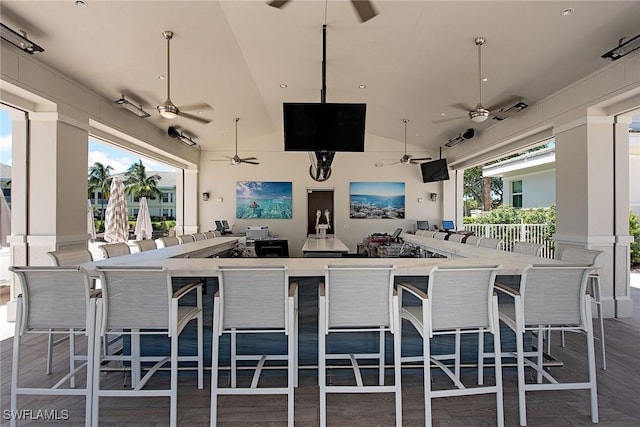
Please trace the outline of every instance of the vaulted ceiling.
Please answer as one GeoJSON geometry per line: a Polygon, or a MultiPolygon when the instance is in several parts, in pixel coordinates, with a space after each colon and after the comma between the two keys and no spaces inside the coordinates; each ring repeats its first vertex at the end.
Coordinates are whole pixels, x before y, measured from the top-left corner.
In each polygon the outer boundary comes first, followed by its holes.
{"type": "Polygon", "coordinates": [[[482,54],[482,102],[486,107],[518,98],[531,105],[609,63],[600,56],[617,45],[620,38],[635,36],[640,28],[640,1],[408,1],[372,0],[378,15],[362,24],[349,1],[293,0],[279,10],[260,0],[230,1],[86,1],[88,7],[78,8],[73,0],[55,1],[3,0],[0,6],[0,21],[12,28],[26,30],[28,37],[46,49],[37,59],[114,102],[123,94],[152,114],[147,120],[164,129],[171,125],[180,127],[206,150],[230,149],[234,144],[233,117],[241,117],[241,137],[258,141],[261,135],[282,133],[282,102],[320,102],[323,22],[327,24],[327,102],[367,102],[367,133],[400,142],[404,141],[404,118],[409,119],[408,143],[433,150],[471,126],[479,131],[498,122],[490,120],[480,124],[471,122],[459,105],[473,108],[478,101],[477,74],[477,48],[473,40],[479,35],[487,38],[482,54]],[[162,34],[166,29],[175,32],[171,44],[171,99],[178,107],[206,103],[211,107],[189,112],[212,120],[208,125],[181,117],[171,120],[161,118],[155,108],[166,99],[166,62],[166,42],[162,34]],[[561,12],[568,7],[574,10],[568,17],[561,12]]]}

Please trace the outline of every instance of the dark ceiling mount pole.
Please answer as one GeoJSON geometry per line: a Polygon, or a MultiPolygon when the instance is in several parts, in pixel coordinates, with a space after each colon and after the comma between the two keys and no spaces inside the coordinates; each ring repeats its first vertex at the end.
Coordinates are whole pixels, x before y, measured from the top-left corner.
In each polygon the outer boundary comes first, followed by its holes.
{"type": "Polygon", "coordinates": [[[326,28],[326,24],[324,24],[322,29],[323,33],[322,38],[323,42],[322,49],[322,76],[321,97],[321,102],[322,104],[326,103],[326,28]]]}
{"type": "MultiPolygon", "coordinates": [[[[315,174],[311,173],[313,167],[310,168],[310,174],[313,179],[320,182],[325,181],[331,176],[331,165],[336,152],[332,151],[317,151],[315,152],[317,163],[315,174]]],[[[321,104],[326,104],[326,39],[327,27],[325,22],[322,28],[323,33],[322,36],[322,69],[321,100],[321,104]]]]}

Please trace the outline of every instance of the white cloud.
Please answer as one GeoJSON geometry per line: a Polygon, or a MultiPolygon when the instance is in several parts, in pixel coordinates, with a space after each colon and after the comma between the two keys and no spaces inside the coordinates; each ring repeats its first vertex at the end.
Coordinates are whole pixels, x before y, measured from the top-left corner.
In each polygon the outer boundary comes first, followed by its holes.
{"type": "Polygon", "coordinates": [[[115,155],[117,153],[109,153],[97,150],[88,152],[88,166],[90,166],[97,162],[101,163],[105,166],[111,166],[113,169],[111,174],[116,174],[126,172],[129,167],[141,159],[143,164],[148,172],[161,171],[173,171],[174,169],[163,164],[152,160],[122,153],[115,155]]]}
{"type": "Polygon", "coordinates": [[[105,167],[110,165],[113,169],[111,174],[115,174],[125,172],[129,168],[132,163],[136,161],[131,158],[126,156],[110,157],[107,153],[99,151],[90,151],[88,155],[88,166],[92,166],[96,162],[102,163],[105,167]]]}
{"type": "Polygon", "coordinates": [[[0,163],[11,165],[12,141],[11,133],[7,135],[0,136],[0,163]]]}

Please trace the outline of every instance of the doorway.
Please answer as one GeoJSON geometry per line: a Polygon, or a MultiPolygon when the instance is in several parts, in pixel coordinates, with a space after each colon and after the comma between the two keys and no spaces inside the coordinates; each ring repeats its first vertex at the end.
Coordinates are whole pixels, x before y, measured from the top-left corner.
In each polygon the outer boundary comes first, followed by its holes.
{"type": "Polygon", "coordinates": [[[316,214],[319,209],[323,218],[322,224],[327,222],[324,220],[325,210],[329,210],[329,229],[327,230],[327,234],[334,234],[334,189],[307,189],[307,214],[308,218],[307,235],[314,234],[316,233],[315,227],[316,223],[316,214]]]}

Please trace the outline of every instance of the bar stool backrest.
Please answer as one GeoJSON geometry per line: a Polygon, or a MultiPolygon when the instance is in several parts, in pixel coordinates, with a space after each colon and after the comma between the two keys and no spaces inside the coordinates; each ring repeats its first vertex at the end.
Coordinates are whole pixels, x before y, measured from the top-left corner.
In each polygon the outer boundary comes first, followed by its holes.
{"type": "Polygon", "coordinates": [[[90,294],[90,286],[88,277],[85,271],[78,267],[41,267],[31,266],[29,267],[10,267],[10,270],[18,275],[22,288],[23,313],[22,323],[19,327],[19,334],[23,335],[26,331],[34,329],[42,329],[46,330],[50,328],[74,329],[88,327],[88,320],[87,311],[90,294]]]}
{"type": "Polygon", "coordinates": [[[116,243],[106,244],[99,247],[102,251],[106,259],[107,258],[111,258],[130,254],[130,248],[127,243],[120,242],[116,243]]]}
{"type": "Polygon", "coordinates": [[[494,324],[493,307],[491,302],[496,275],[502,266],[494,265],[472,267],[448,267],[440,266],[436,267],[429,273],[428,292],[428,302],[430,309],[431,318],[429,334],[441,330],[486,328],[493,333],[499,325],[494,324]]]}
{"type": "Polygon", "coordinates": [[[158,239],[157,240],[161,243],[161,247],[165,247],[176,246],[180,244],[180,242],[177,237],[163,237],[158,239]]]}
{"type": "Polygon", "coordinates": [[[157,249],[157,246],[155,240],[147,239],[148,240],[143,240],[135,241],[134,243],[140,252],[157,249]]]}
{"type": "Polygon", "coordinates": [[[586,322],[592,319],[585,319],[584,306],[584,301],[587,296],[586,289],[588,274],[591,268],[583,266],[530,266],[522,273],[519,291],[522,297],[523,303],[525,325],[542,325],[559,326],[572,325],[586,327],[586,322]]]}
{"type": "Polygon", "coordinates": [[[527,242],[515,242],[512,248],[512,252],[517,253],[540,257],[542,253],[543,248],[542,244],[527,242]]]}
{"type": "Polygon", "coordinates": [[[478,242],[478,246],[483,247],[494,249],[501,249],[503,242],[501,239],[489,238],[483,238],[478,242]]]}
{"type": "Polygon", "coordinates": [[[471,245],[478,246],[479,242],[484,238],[481,236],[467,236],[467,238],[464,243],[467,244],[471,245]]]}
{"type": "Polygon", "coordinates": [[[287,304],[289,282],[287,268],[283,266],[265,267],[238,267],[220,266],[218,270],[219,274],[219,289],[221,309],[220,330],[216,333],[221,334],[224,329],[235,328],[277,328],[286,329],[287,325],[286,319],[288,311],[287,304]]]}
{"type": "Polygon", "coordinates": [[[191,243],[195,241],[195,239],[193,235],[187,234],[189,235],[184,235],[178,236],[178,241],[179,239],[180,244],[189,243],[191,243]]]}
{"type": "Polygon", "coordinates": [[[462,243],[466,236],[462,234],[453,233],[452,235],[451,233],[448,239],[448,240],[453,242],[462,243]]]}
{"type": "Polygon", "coordinates": [[[167,269],[163,267],[96,267],[101,279],[102,289],[103,312],[101,330],[104,331],[121,328],[128,329],[168,329],[171,323],[169,307],[169,302],[173,293],[171,279],[167,269]]]}
{"type": "Polygon", "coordinates": [[[55,266],[77,266],[84,263],[93,261],[93,257],[90,251],[86,249],[79,249],[75,250],[63,250],[47,252],[47,253],[53,260],[55,266]]]}
{"type": "Polygon", "coordinates": [[[599,260],[604,252],[603,251],[587,249],[583,248],[571,248],[567,248],[559,252],[559,258],[560,260],[576,264],[587,265],[592,266],[596,266],[599,260]]]}
{"type": "Polygon", "coordinates": [[[386,266],[330,266],[325,268],[325,300],[327,305],[324,309],[327,314],[327,328],[354,327],[390,327],[392,334],[396,327],[393,315],[394,273],[395,267],[390,265],[386,266]]]}

